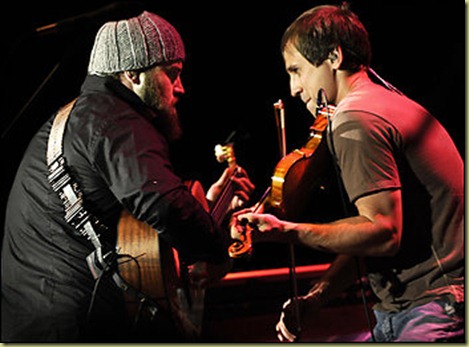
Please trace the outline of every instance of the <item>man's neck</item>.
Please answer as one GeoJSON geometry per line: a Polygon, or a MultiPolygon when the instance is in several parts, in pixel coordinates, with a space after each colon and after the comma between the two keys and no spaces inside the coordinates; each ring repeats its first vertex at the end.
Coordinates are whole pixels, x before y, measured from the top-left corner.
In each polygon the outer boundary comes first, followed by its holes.
{"type": "Polygon", "coordinates": [[[336,105],[342,100],[360,84],[365,81],[369,81],[369,78],[367,74],[366,70],[361,70],[355,73],[350,74],[349,72],[342,71],[338,70],[338,91],[336,101],[336,105]]]}

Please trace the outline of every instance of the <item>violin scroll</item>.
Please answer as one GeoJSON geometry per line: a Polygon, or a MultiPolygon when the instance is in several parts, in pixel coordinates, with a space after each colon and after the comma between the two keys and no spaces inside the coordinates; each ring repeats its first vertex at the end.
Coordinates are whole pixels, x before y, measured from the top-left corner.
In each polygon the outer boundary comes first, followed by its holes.
{"type": "MultiPolygon", "coordinates": [[[[328,122],[328,118],[332,116],[337,108],[333,105],[327,104],[318,106],[314,123],[312,124],[307,142],[299,149],[295,149],[291,153],[284,155],[275,168],[271,184],[254,208],[254,212],[261,208],[266,211],[290,220],[299,220],[303,218],[315,196],[318,190],[323,190],[322,178],[328,164],[328,149],[324,140],[328,122]]],[[[230,257],[235,258],[250,255],[252,251],[252,227],[246,223],[243,227],[238,239],[231,244],[228,250],[230,257]]],[[[283,104],[280,99],[274,106],[275,112],[283,116],[284,110],[283,104]]],[[[220,146],[218,150],[222,159],[226,154],[227,150],[220,146]]],[[[280,130],[279,137],[282,141],[281,149],[285,147],[284,135],[280,130]]],[[[278,128],[282,129],[282,117],[279,117],[278,128]]]]}
{"type": "Polygon", "coordinates": [[[239,258],[243,257],[250,256],[252,252],[252,229],[250,226],[246,225],[241,233],[240,238],[236,240],[229,246],[228,251],[230,258],[239,258]]]}

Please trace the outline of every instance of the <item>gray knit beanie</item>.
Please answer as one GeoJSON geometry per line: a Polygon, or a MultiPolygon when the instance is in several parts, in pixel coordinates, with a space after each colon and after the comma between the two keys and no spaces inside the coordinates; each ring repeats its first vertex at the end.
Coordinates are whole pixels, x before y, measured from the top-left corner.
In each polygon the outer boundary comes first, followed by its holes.
{"type": "Polygon", "coordinates": [[[119,72],[146,68],[156,64],[171,62],[185,59],[185,52],[183,42],[179,34],[173,26],[161,17],[155,14],[145,11],[137,17],[104,24],[97,33],[91,54],[88,69],[88,74],[102,74],[119,72]]]}

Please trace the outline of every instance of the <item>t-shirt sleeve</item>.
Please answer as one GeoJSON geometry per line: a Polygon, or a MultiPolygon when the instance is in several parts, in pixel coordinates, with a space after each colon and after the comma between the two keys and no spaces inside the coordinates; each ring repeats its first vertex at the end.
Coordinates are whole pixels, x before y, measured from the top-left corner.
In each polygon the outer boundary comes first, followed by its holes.
{"type": "Polygon", "coordinates": [[[350,201],[355,202],[358,198],[387,189],[399,189],[401,185],[395,155],[399,140],[399,135],[395,128],[378,116],[365,112],[347,111],[335,114],[332,123],[332,145],[329,137],[329,147],[333,146],[343,182],[350,201]]]}

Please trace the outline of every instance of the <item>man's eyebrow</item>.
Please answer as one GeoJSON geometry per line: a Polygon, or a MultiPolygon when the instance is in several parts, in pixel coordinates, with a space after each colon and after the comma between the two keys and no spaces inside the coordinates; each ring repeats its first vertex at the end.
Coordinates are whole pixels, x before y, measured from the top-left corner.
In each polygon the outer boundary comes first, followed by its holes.
{"type": "Polygon", "coordinates": [[[289,72],[294,72],[298,70],[298,66],[295,64],[290,64],[290,65],[286,67],[286,71],[289,72]]]}
{"type": "Polygon", "coordinates": [[[169,70],[182,70],[182,67],[178,65],[167,65],[169,66],[165,66],[164,69],[169,70]]]}

